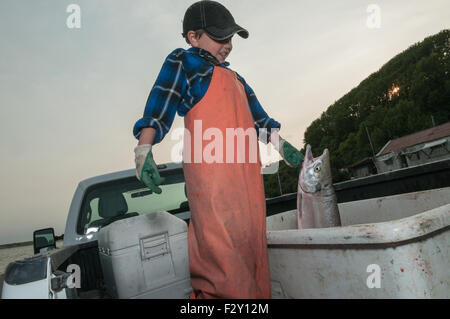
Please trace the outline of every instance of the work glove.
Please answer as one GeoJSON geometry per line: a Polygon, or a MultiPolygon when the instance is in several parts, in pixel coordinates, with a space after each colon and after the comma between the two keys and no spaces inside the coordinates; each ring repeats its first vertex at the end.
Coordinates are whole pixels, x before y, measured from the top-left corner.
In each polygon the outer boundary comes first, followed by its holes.
{"type": "Polygon", "coordinates": [[[158,185],[160,185],[164,182],[164,178],[161,177],[158,170],[151,151],[152,145],[147,144],[136,146],[134,150],[135,154],[136,172],[136,177],[141,181],[151,190],[155,193],[161,194],[162,190],[158,185]]]}
{"type": "Polygon", "coordinates": [[[275,132],[271,134],[271,141],[275,148],[279,153],[287,165],[292,168],[299,168],[304,158],[303,154],[280,136],[278,134],[276,130],[275,132]]]}
{"type": "Polygon", "coordinates": [[[281,145],[280,148],[281,149],[280,154],[284,160],[287,165],[291,167],[296,168],[300,167],[301,164],[304,158],[304,155],[298,150],[294,147],[288,142],[286,140],[282,139],[280,142],[281,145]]]}

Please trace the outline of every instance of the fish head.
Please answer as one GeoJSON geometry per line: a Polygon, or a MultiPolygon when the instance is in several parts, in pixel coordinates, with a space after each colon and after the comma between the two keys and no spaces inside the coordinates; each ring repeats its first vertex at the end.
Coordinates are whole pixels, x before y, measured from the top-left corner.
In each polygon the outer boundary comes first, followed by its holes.
{"type": "Polygon", "coordinates": [[[320,157],[314,158],[311,150],[311,146],[308,144],[306,148],[306,152],[300,174],[299,184],[304,191],[310,193],[314,193],[319,191],[328,186],[332,183],[331,169],[330,162],[330,158],[328,149],[325,149],[320,157]]]}

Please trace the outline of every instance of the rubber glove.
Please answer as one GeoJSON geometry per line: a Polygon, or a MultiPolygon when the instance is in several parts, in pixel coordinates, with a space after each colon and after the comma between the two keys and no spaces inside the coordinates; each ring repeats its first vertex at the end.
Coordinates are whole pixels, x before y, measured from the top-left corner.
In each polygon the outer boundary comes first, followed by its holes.
{"type": "Polygon", "coordinates": [[[295,168],[299,168],[304,158],[304,155],[289,143],[280,136],[279,135],[277,130],[271,134],[270,139],[271,142],[279,153],[285,162],[289,167],[295,168]]]}
{"type": "Polygon", "coordinates": [[[282,140],[281,143],[281,150],[280,154],[283,158],[286,164],[291,167],[296,168],[300,167],[301,164],[305,156],[288,142],[286,140],[282,140]]]}
{"type": "Polygon", "coordinates": [[[151,151],[152,146],[149,144],[145,144],[136,146],[134,150],[135,154],[136,172],[136,177],[146,185],[150,189],[155,193],[161,194],[162,190],[158,185],[160,185],[164,182],[164,178],[161,177],[158,170],[151,151]]]}

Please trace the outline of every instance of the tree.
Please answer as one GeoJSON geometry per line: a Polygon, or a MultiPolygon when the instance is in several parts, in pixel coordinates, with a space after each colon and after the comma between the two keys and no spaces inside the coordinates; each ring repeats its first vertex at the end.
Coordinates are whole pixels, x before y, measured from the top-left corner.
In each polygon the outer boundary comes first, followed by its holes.
{"type": "Polygon", "coordinates": [[[321,114],[320,118],[313,121],[304,133],[304,144],[310,144],[314,154],[319,154],[327,147],[330,152],[332,169],[334,174],[365,157],[373,155],[367,135],[368,130],[376,154],[389,140],[431,127],[431,115],[435,120],[436,124],[440,124],[450,121],[450,30],[444,30],[413,45],[387,62],[381,69],[367,77],[360,84],[331,105],[321,114]]]}

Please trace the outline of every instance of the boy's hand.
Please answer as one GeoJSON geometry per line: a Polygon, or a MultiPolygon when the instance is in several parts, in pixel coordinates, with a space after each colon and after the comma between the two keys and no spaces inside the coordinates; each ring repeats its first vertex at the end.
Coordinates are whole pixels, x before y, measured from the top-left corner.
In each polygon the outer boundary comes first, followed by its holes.
{"type": "Polygon", "coordinates": [[[296,168],[300,167],[301,164],[305,156],[288,142],[285,140],[281,140],[280,143],[281,144],[280,149],[280,154],[283,158],[286,164],[291,167],[296,168]]]}
{"type": "Polygon", "coordinates": [[[278,131],[273,131],[270,137],[271,142],[289,167],[295,168],[299,168],[304,158],[304,155],[278,134],[278,131]]]}
{"type": "Polygon", "coordinates": [[[164,178],[161,178],[152,154],[150,144],[146,144],[142,145],[138,145],[134,150],[135,152],[136,174],[137,178],[141,181],[150,189],[157,194],[161,194],[162,190],[158,185],[160,185],[164,182],[164,178]]]}

